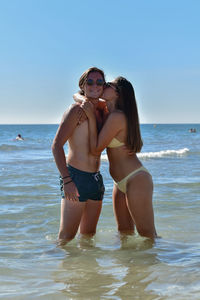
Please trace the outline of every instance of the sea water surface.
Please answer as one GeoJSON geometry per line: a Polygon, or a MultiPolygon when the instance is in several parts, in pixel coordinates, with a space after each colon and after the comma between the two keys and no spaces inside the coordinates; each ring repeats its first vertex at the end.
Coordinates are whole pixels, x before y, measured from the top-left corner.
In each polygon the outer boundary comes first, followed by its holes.
{"type": "MultiPolygon", "coordinates": [[[[51,143],[58,127],[57,125],[0,125],[0,298],[20,300],[34,299],[71,299],[75,300],[84,299],[131,299],[158,300],[171,299],[175,300],[192,299],[200,299],[200,164],[200,124],[163,125],[141,125],[144,146],[139,156],[144,166],[148,168],[154,179],[154,206],[156,229],[161,238],[157,239],[153,245],[137,235],[126,238],[120,238],[117,232],[112,207],[112,189],[113,183],[109,174],[107,157],[104,151],[102,155],[101,171],[103,176],[106,189],[101,216],[99,222],[96,236],[91,240],[84,240],[78,235],[73,241],[63,248],[57,247],[56,240],[59,226],[60,208],[60,197],[58,173],[51,151],[51,143]],[[16,141],[15,138],[19,133],[24,137],[25,141],[16,141]],[[191,133],[188,129],[196,127],[196,133],[191,133]]],[[[65,149],[67,154],[67,145],[65,149]]]]}

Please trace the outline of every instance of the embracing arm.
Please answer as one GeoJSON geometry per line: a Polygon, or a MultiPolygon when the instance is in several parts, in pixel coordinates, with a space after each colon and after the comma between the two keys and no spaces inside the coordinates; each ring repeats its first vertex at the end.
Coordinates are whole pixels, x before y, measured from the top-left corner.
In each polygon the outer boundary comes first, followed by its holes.
{"type": "Polygon", "coordinates": [[[88,119],[89,127],[89,138],[90,146],[90,150],[93,155],[97,155],[98,156],[100,155],[102,151],[98,149],[97,148],[98,138],[97,129],[97,125],[96,120],[94,112],[92,117],[91,115],[88,119]]]}
{"type": "Polygon", "coordinates": [[[98,136],[97,134],[97,130],[95,114],[94,114],[91,103],[87,102],[86,102],[82,104],[82,106],[87,115],[89,122],[89,127],[90,145],[90,149],[92,154],[95,155],[99,155],[108,145],[112,139],[112,138],[116,136],[118,132],[122,129],[122,125],[121,124],[123,123],[121,117],[123,116],[119,113],[114,112],[109,115],[104,125],[99,134],[98,136]]]}
{"type": "Polygon", "coordinates": [[[122,113],[112,112],[108,117],[105,123],[98,136],[97,142],[96,145],[96,151],[98,151],[102,152],[109,144],[114,137],[122,130],[123,126],[122,113]]]}
{"type": "Polygon", "coordinates": [[[73,96],[74,101],[78,103],[81,103],[86,100],[86,97],[85,96],[80,94],[81,93],[75,93],[73,96]]]}
{"type": "MultiPolygon", "coordinates": [[[[103,118],[103,122],[105,121],[109,113],[106,103],[106,101],[102,99],[99,99],[98,104],[96,108],[102,112],[103,118]]],[[[77,103],[82,104],[83,102],[89,100],[87,101],[91,100],[85,96],[80,94],[81,93],[75,93],[73,96],[74,101],[77,103]]]]}

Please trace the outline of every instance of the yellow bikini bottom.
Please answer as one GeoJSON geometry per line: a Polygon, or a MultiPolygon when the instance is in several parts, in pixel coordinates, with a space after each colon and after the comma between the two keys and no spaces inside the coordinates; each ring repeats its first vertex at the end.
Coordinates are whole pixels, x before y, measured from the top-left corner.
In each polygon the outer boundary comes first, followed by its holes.
{"type": "Polygon", "coordinates": [[[114,181],[114,183],[117,187],[118,189],[124,193],[126,193],[126,187],[128,179],[132,176],[140,172],[141,171],[148,172],[146,173],[150,174],[146,168],[142,166],[141,167],[135,170],[129,174],[124,178],[121,181],[117,182],[114,181]]]}

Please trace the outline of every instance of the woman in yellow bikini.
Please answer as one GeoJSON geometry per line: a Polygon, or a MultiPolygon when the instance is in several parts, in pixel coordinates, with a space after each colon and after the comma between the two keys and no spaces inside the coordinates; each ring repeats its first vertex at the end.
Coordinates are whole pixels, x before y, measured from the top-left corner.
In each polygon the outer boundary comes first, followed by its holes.
{"type": "Polygon", "coordinates": [[[150,174],[137,157],[136,153],[141,151],[143,145],[140,132],[138,112],[137,107],[134,90],[130,82],[123,77],[120,77],[109,83],[107,83],[102,98],[106,100],[107,106],[110,113],[98,136],[96,122],[93,106],[90,101],[85,101],[82,106],[89,120],[90,148],[92,154],[99,155],[106,147],[110,166],[110,174],[114,180],[113,199],[114,211],[118,226],[118,230],[122,233],[133,234],[135,225],[139,235],[153,239],[157,236],[154,223],[154,215],[152,202],[153,186],[152,178],[150,174]],[[130,150],[125,152],[124,146],[130,150]]]}

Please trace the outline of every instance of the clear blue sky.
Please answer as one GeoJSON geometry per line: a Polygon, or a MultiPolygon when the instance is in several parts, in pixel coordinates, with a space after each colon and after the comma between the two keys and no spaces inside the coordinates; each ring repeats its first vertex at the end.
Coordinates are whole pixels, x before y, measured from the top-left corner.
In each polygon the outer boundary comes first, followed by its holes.
{"type": "Polygon", "coordinates": [[[101,68],[105,71],[108,81],[121,74],[131,81],[135,89],[138,105],[141,123],[200,123],[200,0],[194,0],[136,0],[103,0],[99,1],[79,0],[0,0],[0,123],[59,123],[63,113],[72,101],[72,96],[78,89],[78,81],[80,76],[88,67],[96,66],[101,68]]]}

